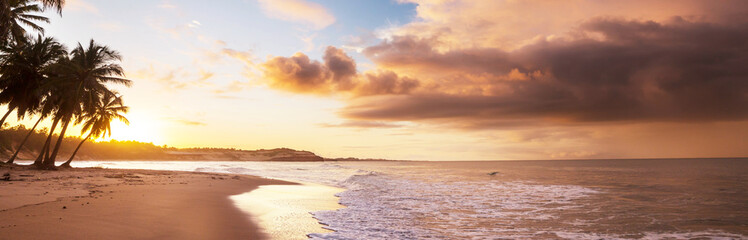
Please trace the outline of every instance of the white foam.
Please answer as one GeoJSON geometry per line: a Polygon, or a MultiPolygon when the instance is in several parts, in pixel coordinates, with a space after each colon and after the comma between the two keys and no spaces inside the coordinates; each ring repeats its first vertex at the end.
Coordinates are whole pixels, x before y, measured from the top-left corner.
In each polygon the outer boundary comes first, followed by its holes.
{"type": "Polygon", "coordinates": [[[553,212],[559,209],[574,207],[573,200],[597,193],[598,191],[577,186],[557,185],[541,185],[524,182],[483,181],[479,182],[421,181],[410,179],[395,178],[384,174],[370,172],[365,174],[352,176],[339,184],[349,190],[340,194],[341,202],[346,208],[334,211],[314,212],[315,217],[337,232],[311,235],[316,239],[414,239],[437,238],[485,238],[494,237],[506,233],[505,229],[484,225],[485,222],[497,223],[504,222],[509,226],[511,221],[521,221],[527,219],[554,219],[553,212]]]}

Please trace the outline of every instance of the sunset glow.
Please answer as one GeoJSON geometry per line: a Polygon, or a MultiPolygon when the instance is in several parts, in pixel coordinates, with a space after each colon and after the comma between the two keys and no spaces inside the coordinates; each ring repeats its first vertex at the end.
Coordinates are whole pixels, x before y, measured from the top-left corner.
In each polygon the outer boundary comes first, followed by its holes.
{"type": "Polygon", "coordinates": [[[0,239],[212,239],[295,240],[322,239],[369,240],[414,239],[748,239],[748,0],[249,0],[227,1],[183,0],[0,0],[0,171],[0,239]]]}
{"type": "Polygon", "coordinates": [[[141,141],[180,147],[225,147],[252,149],[287,147],[308,150],[330,157],[366,157],[397,159],[454,160],[705,157],[747,156],[748,134],[745,58],[746,1],[728,1],[718,4],[698,0],[634,1],[433,1],[429,0],[365,1],[300,0],[286,1],[236,1],[212,4],[202,1],[137,1],[70,0],[63,17],[46,11],[52,23],[45,25],[46,33],[71,46],[94,38],[123,53],[122,67],[134,86],[117,88],[132,111],[130,127],[115,123],[112,139],[141,141]]]}
{"type": "Polygon", "coordinates": [[[129,140],[145,142],[151,142],[158,145],[163,144],[164,139],[163,138],[162,127],[159,122],[145,115],[128,114],[127,117],[129,121],[129,125],[119,121],[114,121],[111,126],[112,134],[110,137],[105,137],[98,140],[99,141],[117,140],[121,141],[125,141],[129,140]]]}

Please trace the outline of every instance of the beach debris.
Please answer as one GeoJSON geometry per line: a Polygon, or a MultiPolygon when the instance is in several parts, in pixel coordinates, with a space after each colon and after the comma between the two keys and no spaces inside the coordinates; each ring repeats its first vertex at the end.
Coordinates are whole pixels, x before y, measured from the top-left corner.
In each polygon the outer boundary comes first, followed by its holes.
{"type": "Polygon", "coordinates": [[[500,173],[498,172],[491,172],[486,175],[494,176],[500,173]]]}

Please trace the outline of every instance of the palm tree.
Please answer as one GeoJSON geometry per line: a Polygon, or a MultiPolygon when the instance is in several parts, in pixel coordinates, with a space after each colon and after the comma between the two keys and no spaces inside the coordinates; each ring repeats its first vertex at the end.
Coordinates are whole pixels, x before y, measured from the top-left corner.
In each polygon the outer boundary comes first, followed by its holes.
{"type": "Polygon", "coordinates": [[[125,116],[121,115],[125,113],[130,109],[128,107],[123,105],[122,98],[111,94],[105,93],[103,98],[95,102],[95,108],[88,112],[84,113],[80,119],[85,119],[85,122],[81,131],[81,134],[89,133],[78,145],[68,160],[60,166],[63,167],[69,167],[76,154],[84,142],[92,137],[97,138],[106,135],[111,137],[111,121],[116,119],[126,124],[130,124],[128,120],[125,116]]]}
{"type": "Polygon", "coordinates": [[[48,147],[51,141],[52,136],[55,129],[59,120],[56,113],[58,108],[57,103],[60,101],[55,98],[59,96],[51,93],[58,90],[53,87],[47,93],[41,106],[37,111],[40,116],[35,124],[24,139],[14,154],[6,163],[13,163],[18,154],[27,140],[33,132],[40,121],[44,119],[49,116],[53,116],[53,124],[49,130],[49,134],[47,139],[45,143],[40,151],[40,158],[37,158],[33,165],[41,166],[43,158],[42,157],[46,150],[46,155],[48,155],[48,147]]]}
{"type": "MultiPolygon", "coordinates": [[[[29,27],[43,34],[44,29],[33,21],[39,21],[49,23],[49,19],[46,17],[34,14],[42,12],[44,7],[31,0],[4,0],[0,6],[0,37],[3,42],[12,40],[18,43],[21,43],[25,41],[26,30],[23,26],[29,27]]],[[[58,6],[58,11],[61,11],[61,5],[65,3],[61,1],[60,5],[56,5],[53,1],[45,1],[44,6],[58,6]]]]}
{"type": "Polygon", "coordinates": [[[43,164],[44,160],[48,159],[49,157],[49,149],[53,135],[55,129],[59,122],[60,118],[59,118],[55,116],[47,137],[43,146],[39,153],[39,155],[32,165],[36,166],[40,168],[44,168],[43,164]]]}
{"type": "Polygon", "coordinates": [[[55,8],[60,16],[62,13],[62,9],[65,3],[65,0],[40,0],[40,1],[44,6],[46,8],[55,8]]]}
{"type": "Polygon", "coordinates": [[[0,127],[4,123],[9,114],[15,109],[19,118],[29,115],[40,109],[43,100],[50,90],[47,86],[49,82],[50,75],[53,75],[51,68],[56,62],[67,54],[64,46],[51,37],[38,36],[26,44],[11,43],[0,49],[3,53],[0,63],[0,103],[6,103],[8,107],[8,111],[0,121],[0,127]]]}
{"type": "MultiPolygon", "coordinates": [[[[56,8],[58,14],[62,14],[62,9],[65,3],[65,0],[41,0],[38,2],[41,2],[45,8],[56,8]]],[[[0,1],[0,13],[4,13],[3,10],[4,9],[11,5],[12,1],[0,1]]]]}
{"type": "Polygon", "coordinates": [[[14,153],[11,157],[11,158],[5,163],[10,164],[14,163],[14,161],[19,153],[22,149],[26,142],[29,138],[34,132],[34,131],[38,125],[44,118],[45,117],[40,117],[33,126],[28,132],[27,134],[19,145],[15,152],[14,153]]]}
{"type": "MultiPolygon", "coordinates": [[[[4,48],[6,43],[13,42],[21,46],[26,40],[25,36],[26,32],[22,25],[25,25],[43,33],[43,28],[32,21],[38,21],[49,22],[49,18],[32,14],[42,12],[42,7],[29,0],[4,0],[0,2],[0,43],[4,48]]],[[[64,4],[64,0],[43,0],[44,6],[56,7],[61,14],[61,9],[64,4]]],[[[9,106],[8,111],[0,120],[0,129],[7,118],[14,109],[9,106]]],[[[0,103],[7,103],[1,100],[0,103]]]]}
{"type": "MultiPolygon", "coordinates": [[[[20,1],[14,0],[5,0],[0,2],[0,25],[1,29],[5,30],[9,29],[9,19],[11,19],[12,11],[14,6],[17,6],[20,1]]],[[[65,0],[40,0],[45,10],[48,8],[55,8],[58,14],[62,15],[62,9],[65,3],[65,0]]],[[[26,1],[24,2],[28,3],[31,1],[26,1]]]]}
{"type": "Polygon", "coordinates": [[[42,168],[50,169],[55,167],[54,163],[66,132],[67,128],[74,116],[81,117],[85,105],[84,98],[94,98],[108,94],[116,94],[107,88],[107,83],[121,84],[129,87],[133,81],[120,77],[124,75],[124,71],[118,63],[121,59],[120,54],[106,46],[100,45],[91,40],[88,46],[84,48],[80,43],[71,53],[71,58],[60,61],[59,68],[61,76],[58,80],[58,86],[67,90],[57,93],[62,95],[58,111],[58,116],[62,122],[62,128],[54,148],[49,158],[45,158],[42,168]]]}

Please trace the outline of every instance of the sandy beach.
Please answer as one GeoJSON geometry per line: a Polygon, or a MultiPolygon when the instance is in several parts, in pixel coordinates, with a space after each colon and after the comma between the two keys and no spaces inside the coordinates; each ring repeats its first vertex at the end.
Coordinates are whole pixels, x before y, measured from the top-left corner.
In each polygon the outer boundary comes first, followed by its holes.
{"type": "Polygon", "coordinates": [[[0,181],[0,239],[215,239],[266,239],[265,235],[253,221],[230,200],[229,196],[246,193],[262,185],[285,185],[294,183],[243,175],[141,170],[122,170],[87,168],[52,171],[40,171],[19,167],[0,166],[0,174],[9,174],[9,181],[0,181]]]}

